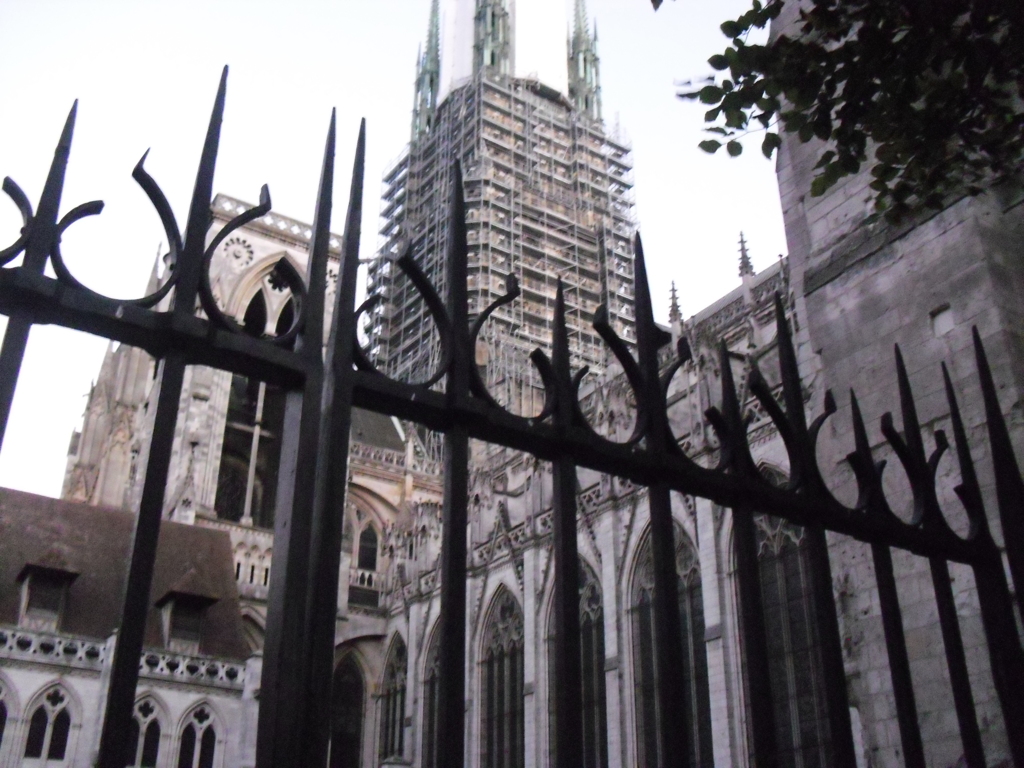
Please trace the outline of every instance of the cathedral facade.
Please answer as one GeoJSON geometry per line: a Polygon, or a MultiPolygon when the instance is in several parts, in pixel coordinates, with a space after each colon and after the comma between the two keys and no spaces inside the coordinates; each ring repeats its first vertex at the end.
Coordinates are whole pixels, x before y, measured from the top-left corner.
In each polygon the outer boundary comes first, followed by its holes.
{"type": "MultiPolygon", "coordinates": [[[[446,192],[453,160],[461,162],[466,198],[470,315],[480,313],[516,278],[523,296],[494,313],[476,349],[476,362],[494,398],[518,414],[539,412],[541,387],[527,355],[537,346],[550,352],[550,319],[559,278],[564,286],[574,367],[590,366],[580,392],[585,414],[599,433],[623,440],[632,430],[637,407],[626,379],[592,330],[593,312],[602,303],[622,339],[633,338],[633,233],[630,148],[603,127],[596,34],[577,0],[568,41],[541,20],[550,3],[534,0],[434,0],[417,76],[410,146],[385,176],[380,253],[369,266],[369,293],[382,296],[369,312],[364,337],[375,364],[396,378],[418,379],[439,361],[427,311],[392,259],[407,250],[443,295],[446,192]]],[[[741,237],[738,287],[688,319],[671,297],[669,332],[694,353],[673,378],[668,400],[673,433],[689,457],[708,466],[718,459],[718,443],[705,412],[721,398],[723,340],[738,383],[755,364],[778,391],[774,297],[781,297],[796,340],[807,411],[820,413],[826,390],[855,386],[874,424],[895,395],[890,345],[903,344],[931,432],[949,422],[925,369],[964,357],[972,324],[980,325],[1001,381],[1017,447],[1022,445],[1019,300],[1024,279],[1010,256],[1023,230],[1020,197],[959,201],[939,215],[896,231],[865,221],[861,178],[815,200],[806,196],[814,158],[807,147],[786,139],[778,167],[791,255],[756,273],[741,237]]],[[[135,766],[193,768],[252,766],[270,569],[283,393],[261,382],[193,366],[183,388],[136,712],[135,766]]],[[[106,667],[116,638],[116,613],[95,602],[99,587],[116,594],[120,544],[140,494],[160,365],[135,348],[111,346],[88,400],[82,426],[72,437],[62,501],[0,493],[0,622],[0,766],[90,766],[96,752],[106,667]]],[[[580,468],[578,486],[585,768],[659,766],[655,725],[669,720],[687,731],[688,766],[752,766],[730,511],[704,500],[672,495],[686,688],[684,711],[661,712],[654,688],[651,546],[646,492],[626,481],[580,468]]],[[[335,641],[330,768],[436,767],[439,581],[442,476],[433,435],[358,409],[353,415],[335,641]]],[[[552,468],[532,456],[475,444],[470,495],[465,708],[467,765],[476,768],[548,766],[559,727],[552,714],[552,468]]],[[[807,768],[830,766],[831,741],[808,553],[802,529],[760,515],[757,540],[780,765],[807,768]]],[[[873,573],[862,544],[829,537],[858,766],[903,766],[873,573]]],[[[210,282],[220,307],[256,336],[290,327],[293,307],[281,263],[305,273],[310,225],[270,212],[231,234],[214,253],[210,282]]],[[[901,600],[928,764],[953,767],[962,755],[926,564],[897,553],[901,600]]],[[[1005,734],[986,661],[972,581],[954,569],[955,593],[989,765],[1006,756],[1005,734]]],[[[766,477],[783,484],[789,474],[786,447],[761,404],[741,386],[754,460],[766,477]]],[[[836,492],[851,488],[845,456],[853,442],[837,416],[821,435],[836,492]]],[[[219,194],[209,240],[248,204],[219,194]]],[[[910,491],[896,482],[887,488],[894,510],[911,503],[910,491]]],[[[957,385],[973,391],[967,361],[954,362],[957,385]]],[[[957,473],[943,463],[939,470],[951,501],[957,473]]],[[[968,424],[975,438],[985,427],[977,406],[968,424]]],[[[881,457],[889,450],[875,429],[873,447],[881,457]]],[[[156,288],[166,271],[158,261],[150,281],[156,288]]]]}

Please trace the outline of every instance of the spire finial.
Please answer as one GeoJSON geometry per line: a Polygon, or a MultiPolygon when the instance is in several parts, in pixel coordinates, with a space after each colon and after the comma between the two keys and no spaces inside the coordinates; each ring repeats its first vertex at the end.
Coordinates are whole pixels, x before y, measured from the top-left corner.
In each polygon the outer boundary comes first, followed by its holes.
{"type": "Polygon", "coordinates": [[[435,66],[439,60],[439,0],[432,0],[429,20],[427,44],[427,51],[428,63],[435,66]]]}
{"type": "Polygon", "coordinates": [[[675,324],[681,321],[682,317],[679,305],[677,292],[675,282],[671,281],[670,298],[670,308],[669,317],[670,323],[675,324]]]}
{"type": "Polygon", "coordinates": [[[596,21],[592,33],[589,27],[585,0],[575,0],[574,9],[574,21],[569,44],[568,76],[569,95],[579,113],[596,121],[601,121],[601,93],[599,73],[599,58],[597,54],[597,42],[596,21]]]}
{"type": "Polygon", "coordinates": [[[432,0],[431,5],[426,48],[417,51],[417,69],[413,115],[412,139],[430,130],[437,102],[437,95],[440,77],[439,26],[439,0],[432,0]]]}
{"type": "Polygon", "coordinates": [[[585,4],[585,0],[575,0],[574,17],[574,34],[580,36],[586,36],[588,32],[588,27],[587,14],[585,4]]]}
{"type": "Polygon", "coordinates": [[[740,247],[740,258],[739,275],[741,278],[747,276],[753,276],[755,273],[748,253],[747,246],[743,232],[741,230],[739,243],[740,247]]]}

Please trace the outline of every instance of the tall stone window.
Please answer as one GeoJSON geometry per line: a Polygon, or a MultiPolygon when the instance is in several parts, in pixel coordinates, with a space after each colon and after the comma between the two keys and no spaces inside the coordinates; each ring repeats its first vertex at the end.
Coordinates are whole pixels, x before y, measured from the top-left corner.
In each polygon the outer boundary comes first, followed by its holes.
{"type": "Polygon", "coordinates": [[[160,742],[161,730],[157,717],[158,710],[153,701],[147,698],[137,702],[130,728],[128,743],[129,747],[129,755],[131,762],[127,764],[132,768],[155,768],[157,764],[160,742]]]}
{"type": "Polygon", "coordinates": [[[829,741],[820,644],[813,601],[810,559],[804,530],[779,519],[760,514],[755,517],[761,587],[767,634],[769,669],[777,734],[778,765],[787,768],[824,768],[829,765],[829,741]]]}
{"type": "Polygon", "coordinates": [[[216,754],[217,738],[215,719],[210,709],[205,706],[199,706],[194,709],[186,719],[179,742],[179,752],[177,768],[213,768],[216,754]]]}
{"type": "Polygon", "coordinates": [[[383,584],[381,575],[377,573],[379,553],[379,535],[372,521],[367,521],[357,537],[354,555],[355,569],[350,572],[349,591],[349,605],[376,608],[379,604],[383,584]]]}
{"type": "Polygon", "coordinates": [[[653,560],[649,533],[638,554],[631,601],[631,626],[633,641],[637,766],[659,766],[663,761],[658,754],[657,726],[662,717],[670,717],[669,727],[685,727],[687,747],[687,765],[695,767],[713,764],[710,706],[701,577],[697,552],[684,532],[676,525],[675,532],[679,606],[682,631],[685,688],[684,709],[679,719],[662,713],[657,703],[653,603],[653,560]]]}
{"type": "Polygon", "coordinates": [[[377,570],[378,548],[378,536],[376,531],[372,524],[366,526],[360,534],[359,538],[358,557],[358,569],[373,571],[377,570]]]}
{"type": "MultiPolygon", "coordinates": [[[[582,664],[583,763],[581,768],[604,768],[608,765],[606,704],[604,658],[603,609],[601,590],[596,577],[589,567],[581,561],[579,578],[580,586],[580,617],[582,664]]],[[[549,748],[553,762],[558,732],[555,711],[554,691],[558,683],[554,676],[554,610],[550,614],[548,626],[549,690],[548,694],[549,710],[549,748]]]]}
{"type": "Polygon", "coordinates": [[[332,690],[332,718],[329,768],[360,768],[364,698],[365,689],[362,672],[356,659],[351,652],[344,656],[335,669],[332,690]]]}
{"type": "Polygon", "coordinates": [[[513,595],[505,587],[500,587],[492,600],[483,635],[481,684],[482,747],[481,768],[521,768],[524,764],[524,681],[523,658],[524,639],[522,610],[513,595]]]}
{"type": "MultiPolygon", "coordinates": [[[[277,469],[279,463],[284,414],[284,394],[283,389],[235,374],[231,381],[226,422],[214,509],[220,518],[267,528],[273,527],[277,469]]],[[[243,326],[248,334],[259,337],[267,332],[267,305],[262,292],[258,291],[250,302],[243,319],[243,326]]],[[[290,328],[294,314],[290,300],[281,312],[277,323],[276,334],[284,333],[290,328]]]]}
{"type": "Polygon", "coordinates": [[[439,673],[439,632],[435,630],[431,638],[426,655],[426,662],[424,667],[423,714],[423,726],[422,768],[437,768],[438,758],[437,725],[438,721],[439,695],[438,679],[439,673]]]}
{"type": "Polygon", "coordinates": [[[28,767],[45,765],[55,767],[69,763],[68,745],[72,722],[71,714],[68,707],[70,698],[59,686],[48,691],[32,712],[28,726],[22,765],[28,767]]]}
{"type": "Polygon", "coordinates": [[[397,634],[393,641],[385,664],[382,684],[378,701],[380,730],[379,739],[379,754],[381,762],[390,758],[402,758],[404,749],[404,728],[407,668],[407,657],[406,646],[401,636],[397,634]]]}

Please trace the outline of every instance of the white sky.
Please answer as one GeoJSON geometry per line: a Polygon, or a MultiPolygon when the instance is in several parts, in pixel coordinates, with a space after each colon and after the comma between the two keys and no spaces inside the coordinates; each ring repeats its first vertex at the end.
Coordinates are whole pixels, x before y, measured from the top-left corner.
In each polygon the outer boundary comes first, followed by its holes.
{"type": "MultiPolygon", "coordinates": [[[[231,65],[215,190],[255,203],[261,183],[269,184],[275,211],[310,222],[330,108],[338,107],[339,146],[334,231],[341,230],[358,118],[368,118],[368,142],[363,257],[375,250],[381,173],[408,141],[417,47],[426,37],[429,0],[146,0],[0,0],[0,177],[11,176],[36,203],[65,117],[75,97],[81,100],[61,212],[88,200],[104,199],[106,212],[70,229],[62,247],[70,269],[84,283],[111,296],[140,296],[162,236],[158,220],[129,173],[144,151],[151,147],[147,168],[163,188],[183,228],[198,157],[221,67],[231,65]]],[[[598,23],[605,119],[620,124],[634,146],[637,209],[659,320],[667,319],[669,283],[676,281],[684,314],[689,316],[737,285],[737,239],[744,230],[756,270],[764,269],[786,249],[773,163],[761,157],[757,135],[739,160],[706,155],[695,146],[702,138],[702,106],[676,99],[674,82],[708,74],[707,57],[725,46],[717,24],[749,8],[749,0],[674,0],[653,13],[649,0],[588,0],[589,17],[598,23]]],[[[70,434],[80,422],[88,389],[97,372],[107,342],[61,329],[36,326],[32,332],[0,461],[0,485],[55,496],[60,492],[70,434]]],[[[16,240],[21,222],[12,203],[0,199],[0,248],[16,240]]]]}

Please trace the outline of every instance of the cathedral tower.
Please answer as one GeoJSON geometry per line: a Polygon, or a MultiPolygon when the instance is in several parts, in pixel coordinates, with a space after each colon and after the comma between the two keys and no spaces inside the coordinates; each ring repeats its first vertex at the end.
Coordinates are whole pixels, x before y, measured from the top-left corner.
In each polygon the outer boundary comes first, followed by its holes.
{"type": "Polygon", "coordinates": [[[383,294],[367,326],[373,358],[387,374],[409,380],[424,379],[440,360],[436,335],[421,298],[390,259],[408,245],[420,266],[444,295],[448,189],[453,160],[462,162],[469,247],[468,295],[470,315],[479,313],[504,292],[506,276],[515,275],[523,292],[520,299],[496,311],[481,335],[476,357],[493,395],[516,413],[531,414],[540,411],[543,389],[527,355],[537,347],[548,348],[557,280],[563,281],[574,365],[601,372],[607,363],[605,347],[592,327],[594,311],[604,302],[612,323],[627,342],[633,339],[633,270],[631,241],[634,231],[630,146],[607,134],[601,120],[595,35],[588,30],[583,0],[577,0],[574,35],[567,48],[562,23],[549,12],[556,4],[522,0],[451,0],[432,4],[426,50],[418,65],[412,136],[408,151],[385,173],[381,232],[386,242],[369,269],[369,292],[383,294]]]}

